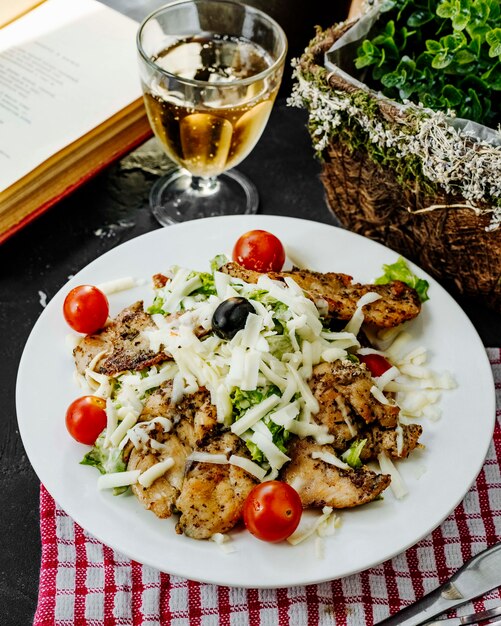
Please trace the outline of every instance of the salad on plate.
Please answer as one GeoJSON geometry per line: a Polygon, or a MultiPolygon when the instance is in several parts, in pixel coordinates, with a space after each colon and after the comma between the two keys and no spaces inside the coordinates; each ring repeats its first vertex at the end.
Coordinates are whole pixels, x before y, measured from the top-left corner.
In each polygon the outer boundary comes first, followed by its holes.
{"type": "Polygon", "coordinates": [[[338,511],[367,504],[382,497],[389,486],[397,497],[404,497],[407,489],[396,466],[421,446],[422,427],[415,418],[437,419],[440,390],[455,386],[450,374],[437,375],[426,366],[426,347],[409,348],[409,323],[418,316],[427,297],[427,282],[414,276],[403,259],[384,268],[384,275],[371,284],[357,284],[349,275],[291,267],[281,242],[269,232],[254,230],[239,237],[230,260],[223,254],[214,258],[206,272],[175,266],[154,276],[152,303],[135,302],[110,320],[107,293],[136,284],[129,279],[100,286],[78,286],[67,295],[63,314],[72,328],[80,333],[73,350],[76,380],[87,394],[71,403],[66,415],[67,430],[78,442],[93,446],[81,462],[99,469],[98,487],[121,494],[131,490],[143,506],[162,519],[177,515],[176,531],[196,539],[213,539],[221,543],[240,520],[259,540],[297,543],[313,532],[328,534],[339,524],[338,511]],[[300,525],[302,510],[311,508],[322,511],[314,525],[306,532],[300,525]]]}

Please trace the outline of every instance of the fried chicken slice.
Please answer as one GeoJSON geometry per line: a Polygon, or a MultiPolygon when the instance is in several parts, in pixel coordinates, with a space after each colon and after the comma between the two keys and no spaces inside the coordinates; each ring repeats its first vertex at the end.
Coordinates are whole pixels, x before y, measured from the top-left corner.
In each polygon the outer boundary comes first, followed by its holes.
{"type": "Polygon", "coordinates": [[[159,456],[152,449],[148,451],[132,448],[128,462],[127,469],[145,471],[158,462],[163,461],[170,457],[174,460],[174,465],[162,476],[156,479],[150,487],[144,487],[138,483],[131,487],[133,493],[145,508],[152,511],[158,518],[167,518],[171,516],[175,508],[175,502],[181,489],[185,473],[186,459],[192,450],[175,432],[162,439],[163,450],[159,456]]]}
{"type": "Polygon", "coordinates": [[[142,335],[143,330],[155,329],[156,327],[150,315],[144,311],[143,301],[139,301],[124,309],[102,330],[95,334],[86,336],[73,351],[77,372],[83,374],[92,361],[99,353],[103,353],[94,368],[96,372],[112,376],[128,370],[141,370],[172,358],[165,351],[153,352],[150,348],[148,339],[142,335]]]}
{"type": "Polygon", "coordinates": [[[137,448],[128,443],[123,457],[128,458],[128,470],[138,469],[143,472],[156,463],[171,457],[174,461],[174,466],[147,488],[137,484],[132,487],[133,492],[146,509],[150,510],[161,518],[169,517],[175,508],[175,503],[181,490],[185,475],[187,458],[197,444],[201,444],[217,425],[216,410],[210,403],[210,395],[206,389],[201,389],[194,393],[185,396],[177,403],[172,403],[172,382],[168,381],[161,387],[155,390],[148,398],[138,421],[146,425],[157,416],[169,419],[173,425],[172,430],[165,432],[162,427],[152,423],[153,428],[148,428],[148,437],[162,445],[156,448],[144,443],[137,448]]]}
{"type": "Polygon", "coordinates": [[[209,436],[218,423],[216,408],[210,401],[210,393],[203,387],[194,393],[183,396],[178,403],[172,403],[172,381],[167,381],[149,396],[139,417],[139,421],[146,421],[158,416],[167,417],[176,426],[176,430],[191,448],[202,444],[205,438],[209,436]],[[187,424],[190,428],[182,425],[187,424]]]}
{"type": "Polygon", "coordinates": [[[374,426],[361,433],[359,438],[367,440],[361,452],[361,459],[364,463],[370,460],[375,460],[380,452],[384,452],[393,459],[405,459],[419,444],[419,438],[422,433],[422,426],[418,424],[403,424],[400,426],[401,430],[402,443],[401,450],[399,453],[398,439],[399,435],[396,429],[385,430],[377,426],[374,426]]]}
{"type": "Polygon", "coordinates": [[[280,478],[292,486],[299,494],[304,508],[329,506],[338,509],[355,507],[373,501],[389,486],[391,479],[389,475],[378,474],[364,467],[356,470],[352,469],[340,469],[320,459],[313,459],[312,454],[316,452],[334,453],[333,447],[326,445],[319,445],[308,439],[295,439],[290,445],[288,451],[291,460],[282,471],[280,478]]]}
{"type": "MultiPolygon", "coordinates": [[[[195,539],[207,539],[216,533],[224,533],[232,529],[242,517],[243,507],[246,497],[257,482],[255,478],[240,468],[233,465],[222,465],[211,463],[195,462],[190,468],[185,478],[181,492],[176,502],[176,508],[182,513],[175,530],[195,539]]],[[[239,438],[229,431],[219,436],[215,437],[207,444],[197,450],[215,454],[219,454],[247,456],[245,447],[239,438]]]]}
{"type": "MultiPolygon", "coordinates": [[[[376,422],[385,428],[392,428],[396,426],[399,408],[391,404],[382,404],[371,394],[371,389],[374,384],[370,373],[365,366],[347,361],[337,360],[331,363],[324,362],[315,366],[308,382],[310,388],[320,407],[319,411],[312,417],[318,424],[326,425],[332,434],[339,430],[337,424],[345,424],[348,418],[356,429],[357,416],[366,423],[376,422]]],[[[343,427],[342,431],[346,436],[350,431],[349,427],[343,427]]]]}
{"type": "MultiPolygon", "coordinates": [[[[416,317],[420,312],[421,304],[416,291],[404,283],[397,281],[382,285],[352,283],[352,277],[345,274],[329,272],[323,273],[295,268],[289,272],[267,272],[270,279],[282,281],[287,277],[292,278],[306,293],[313,302],[326,301],[328,309],[328,317],[340,320],[350,320],[355,311],[358,300],[365,294],[369,292],[375,292],[381,295],[380,299],[363,307],[366,323],[382,328],[391,328],[416,317]]],[[[247,270],[235,263],[230,262],[220,267],[221,271],[249,283],[256,283],[262,274],[251,270],[247,270]]]]}

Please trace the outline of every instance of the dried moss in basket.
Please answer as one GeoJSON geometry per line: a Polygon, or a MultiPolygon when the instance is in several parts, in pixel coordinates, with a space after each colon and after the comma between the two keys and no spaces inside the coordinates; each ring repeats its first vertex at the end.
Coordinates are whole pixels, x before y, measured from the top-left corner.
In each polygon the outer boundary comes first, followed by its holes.
{"type": "MultiPolygon", "coordinates": [[[[346,67],[341,67],[341,74],[324,67],[324,53],[331,58],[331,50],[347,35],[354,41],[351,31],[363,22],[373,21],[373,10],[354,24],[340,24],[325,32],[319,32],[295,67],[294,75],[296,79],[289,102],[292,106],[306,107],[309,112],[309,129],[317,155],[323,159],[332,141],[340,142],[353,153],[367,154],[372,161],[392,171],[404,189],[418,189],[429,196],[447,194],[452,198],[453,208],[469,208],[479,215],[489,215],[490,223],[485,229],[492,231],[501,227],[501,150],[499,132],[479,125],[472,129],[467,120],[455,120],[443,112],[410,103],[404,104],[382,97],[350,74],[351,47],[343,43],[347,52],[344,56],[346,67]]],[[[442,207],[443,202],[433,203],[419,210],[430,210],[442,207]]],[[[361,44],[361,39],[355,39],[356,50],[361,44]]],[[[379,2],[375,11],[381,11],[379,2]]]]}
{"type": "Polygon", "coordinates": [[[367,84],[392,99],[400,101],[411,100],[437,111],[455,110],[457,116],[469,119],[491,127],[497,126],[501,121],[500,101],[501,81],[501,9],[499,0],[443,0],[437,3],[432,0],[385,0],[381,7],[381,16],[366,39],[358,47],[355,65],[358,69],[366,68],[370,70],[364,78],[367,84]]]}

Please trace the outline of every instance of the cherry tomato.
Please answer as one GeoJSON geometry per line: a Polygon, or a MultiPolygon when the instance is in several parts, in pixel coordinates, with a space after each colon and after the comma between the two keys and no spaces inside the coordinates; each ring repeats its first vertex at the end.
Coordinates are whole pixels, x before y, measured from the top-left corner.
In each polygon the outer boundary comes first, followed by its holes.
{"type": "Polygon", "coordinates": [[[298,526],[302,513],[302,503],[298,494],[289,484],[279,481],[268,481],[255,486],[246,498],[243,516],[246,527],[254,536],[261,540],[271,542],[279,542],[290,536],[298,526]]]}
{"type": "Polygon", "coordinates": [[[100,434],[106,426],[107,420],[105,409],[107,403],[102,398],[95,396],[84,396],[72,402],[68,408],[66,414],[66,424],[68,431],[73,438],[80,443],[89,445],[93,445],[100,434]]]}
{"type": "Polygon", "coordinates": [[[285,261],[285,251],[283,246],[279,239],[273,234],[263,230],[252,230],[242,235],[237,241],[234,247],[232,257],[234,262],[249,270],[260,272],[279,271],[281,270],[285,261]]]}
{"type": "Polygon", "coordinates": [[[94,286],[88,285],[83,285],[74,288],[68,294],[65,299],[63,307],[63,311],[66,321],[72,329],[78,332],[88,334],[95,332],[104,326],[108,317],[109,309],[108,301],[104,293],[94,286]]]}
{"type": "Polygon", "coordinates": [[[392,367],[392,366],[387,359],[380,355],[371,353],[371,354],[362,355],[358,355],[358,357],[362,363],[365,363],[372,375],[372,376],[377,377],[381,376],[382,374],[392,367]]]}

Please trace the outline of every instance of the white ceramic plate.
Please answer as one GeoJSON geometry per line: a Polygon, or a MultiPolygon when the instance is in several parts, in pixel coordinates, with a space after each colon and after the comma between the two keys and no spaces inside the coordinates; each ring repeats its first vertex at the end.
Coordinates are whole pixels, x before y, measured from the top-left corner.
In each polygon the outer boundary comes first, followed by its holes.
{"type": "MultiPolygon", "coordinates": [[[[417,343],[429,347],[431,367],[452,372],[458,384],[457,389],[442,393],[443,417],[437,422],[424,422],[422,441],[427,448],[398,466],[410,490],[404,500],[396,501],[388,489],[383,500],[342,514],[342,527],[325,541],[325,557],[319,560],[312,539],[294,547],[286,543],[275,545],[260,542],[243,530],[233,531],[234,554],[225,554],[212,542],[192,540],[174,533],[174,520],[158,520],[151,512],[144,510],[134,497],[113,497],[110,493],[96,491],[97,471],[78,464],[87,448],[73,441],[65,431],[64,416],[68,404],[82,392],[74,385],[72,357],[64,341],[69,330],[62,316],[63,300],[69,289],[79,284],[103,282],[126,276],[147,278],[175,263],[205,271],[209,260],[218,253],[230,251],[238,235],[256,227],[272,231],[284,242],[289,256],[297,263],[314,270],[343,272],[367,282],[381,274],[382,264],[396,261],[397,253],[351,232],[314,222],[271,216],[242,216],[201,220],[157,230],[120,245],[85,267],[50,301],[28,339],[19,368],[16,399],[21,436],[34,469],[53,497],[81,526],[109,546],[138,561],[186,578],[226,585],[264,588],[308,584],[349,575],[380,563],[407,549],[433,530],[457,506],[480,471],[491,439],[495,414],[494,384],[486,353],[473,326],[454,300],[430,277],[418,270],[430,283],[430,301],[424,305],[422,315],[409,326],[417,343]]],[[[111,315],[115,315],[124,307],[141,298],[151,303],[151,290],[147,285],[110,296],[111,315]]]]}

